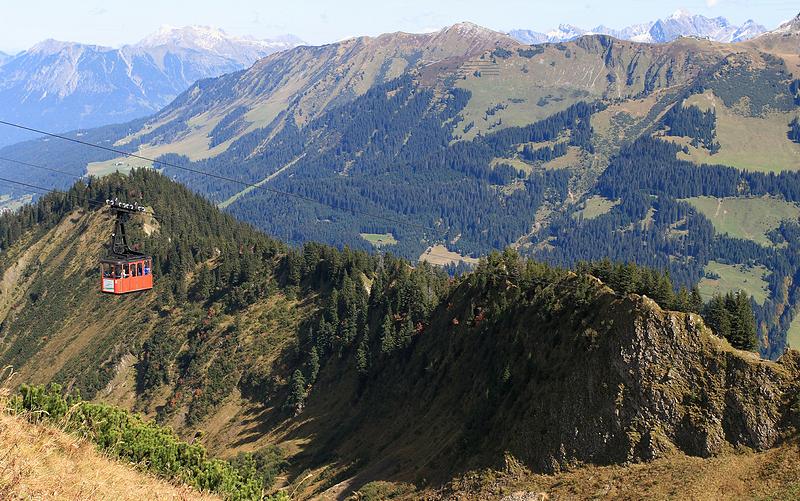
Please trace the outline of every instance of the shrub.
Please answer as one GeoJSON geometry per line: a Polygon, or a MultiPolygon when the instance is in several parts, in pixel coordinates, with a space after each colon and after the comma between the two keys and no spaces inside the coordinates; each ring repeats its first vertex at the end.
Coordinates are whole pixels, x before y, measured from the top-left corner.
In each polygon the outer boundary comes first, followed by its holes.
{"type": "Polygon", "coordinates": [[[217,493],[230,500],[263,499],[263,489],[268,479],[272,481],[284,464],[281,456],[274,450],[245,457],[233,464],[223,460],[210,458],[202,444],[190,444],[179,439],[171,429],[145,421],[139,416],[112,406],[83,401],[79,395],[62,394],[60,385],[53,384],[47,387],[22,385],[18,393],[8,401],[11,411],[26,415],[30,421],[52,423],[95,444],[104,452],[121,460],[135,464],[139,468],[167,479],[181,482],[198,489],[217,493]]]}

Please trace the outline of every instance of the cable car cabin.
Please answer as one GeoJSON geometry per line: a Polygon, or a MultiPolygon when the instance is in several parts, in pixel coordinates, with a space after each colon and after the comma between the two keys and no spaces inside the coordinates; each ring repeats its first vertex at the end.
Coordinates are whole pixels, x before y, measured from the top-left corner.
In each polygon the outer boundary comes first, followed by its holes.
{"type": "Polygon", "coordinates": [[[101,293],[122,294],[140,291],[148,290],[153,288],[152,264],[152,257],[132,249],[128,243],[125,225],[132,215],[146,211],[144,207],[137,204],[125,203],[115,199],[105,201],[116,216],[115,228],[109,244],[109,254],[105,258],[100,260],[101,282],[101,293]]]}
{"type": "Polygon", "coordinates": [[[106,293],[121,294],[152,289],[153,285],[152,266],[152,259],[148,256],[135,256],[124,258],[108,258],[101,260],[101,291],[106,293]]]}

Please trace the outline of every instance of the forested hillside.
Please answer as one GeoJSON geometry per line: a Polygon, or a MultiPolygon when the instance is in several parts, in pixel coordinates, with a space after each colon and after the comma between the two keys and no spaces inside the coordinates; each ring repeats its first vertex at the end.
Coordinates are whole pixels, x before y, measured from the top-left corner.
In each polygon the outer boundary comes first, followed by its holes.
{"type": "MultiPolygon", "coordinates": [[[[572,271],[526,260],[513,250],[491,254],[471,273],[455,278],[428,264],[411,267],[406,260],[310,243],[300,248],[289,247],[218,211],[212,204],[150,169],[74,185],[67,193],[53,193],[17,213],[0,216],[0,337],[0,362],[15,367],[17,382],[60,383],[67,392],[143,413],[146,418],[173,427],[184,439],[201,441],[211,454],[234,460],[247,450],[270,471],[267,493],[286,487],[300,497],[352,491],[379,480],[405,483],[406,495],[440,488],[454,476],[475,469],[496,467],[511,458],[533,471],[557,471],[579,462],[612,464],[666,457],[673,453],[713,457],[735,446],[767,451],[795,433],[798,360],[794,351],[773,363],[734,348],[755,349],[755,324],[746,295],[731,295],[704,303],[697,290],[676,289],[668,275],[638,267],[601,262],[583,264],[572,271]],[[149,292],[119,297],[99,294],[97,262],[113,222],[109,214],[88,202],[116,197],[145,204],[156,216],[142,215],[131,224],[132,237],[154,256],[155,288],[149,292]]],[[[25,409],[69,407],[56,393],[23,389],[25,409]]],[[[90,405],[82,407],[84,414],[117,412],[90,405]]],[[[123,427],[140,425],[120,416],[123,427]]]]}
{"type": "MultiPolygon", "coordinates": [[[[432,34],[418,35],[399,33],[353,39],[320,47],[302,47],[267,57],[249,70],[199,82],[150,119],[119,126],[71,133],[69,137],[139,155],[137,159],[52,138],[0,150],[0,156],[76,174],[102,174],[152,165],[200,193],[235,217],[295,246],[311,241],[366,251],[389,252],[413,261],[421,259],[460,269],[493,251],[512,247],[523,255],[561,267],[608,258],[668,272],[676,290],[698,287],[703,299],[744,290],[753,300],[761,355],[775,359],[789,346],[800,346],[796,235],[800,213],[798,110],[797,22],[744,43],[722,44],[684,37],[667,44],[641,44],[601,35],[586,36],[571,42],[526,46],[498,33],[465,22],[432,34]]],[[[18,181],[63,188],[73,182],[69,175],[0,162],[0,173],[18,181]]],[[[8,192],[18,198],[30,191],[18,186],[8,192]]]]}

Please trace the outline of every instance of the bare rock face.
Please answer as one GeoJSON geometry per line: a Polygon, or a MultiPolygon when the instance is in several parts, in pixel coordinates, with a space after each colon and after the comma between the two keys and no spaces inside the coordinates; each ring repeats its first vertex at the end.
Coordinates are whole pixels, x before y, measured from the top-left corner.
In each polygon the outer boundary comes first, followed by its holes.
{"type": "MultiPolygon", "coordinates": [[[[382,393],[361,400],[372,419],[369,426],[356,425],[362,435],[378,432],[397,437],[396,450],[413,447],[419,457],[433,457],[435,464],[448,461],[467,469],[493,464],[491,459],[510,455],[534,471],[552,472],[584,463],[611,464],[645,461],[678,453],[705,457],[742,447],[758,450],[771,448],[791,431],[791,406],[798,398],[799,357],[794,351],[777,362],[761,360],[756,354],[733,349],[726,341],[714,336],[698,315],[664,311],[655,302],[643,296],[619,296],[606,287],[589,303],[564,294],[511,308],[498,323],[490,325],[492,314],[478,327],[463,321],[478,303],[470,302],[462,311],[455,305],[418,340],[407,362],[386,372],[393,374],[377,384],[382,393]],[[462,319],[456,326],[452,318],[462,319]]],[[[404,457],[391,458],[401,464],[404,457]]],[[[360,415],[362,406],[352,409],[360,415]]]]}
{"type": "Polygon", "coordinates": [[[530,440],[526,452],[540,469],[554,470],[574,462],[619,463],[654,459],[676,451],[706,457],[740,446],[761,450],[773,447],[786,431],[786,406],[797,394],[797,356],[789,355],[777,363],[761,360],[756,354],[735,350],[726,342],[714,336],[697,315],[664,311],[646,297],[632,296],[621,298],[608,296],[596,302],[599,324],[586,328],[596,335],[593,347],[574,358],[569,384],[551,388],[548,407],[542,408],[534,400],[527,403],[536,423],[547,422],[558,431],[545,434],[540,441],[530,440]]]}
{"type": "Polygon", "coordinates": [[[675,448],[692,455],[708,456],[720,453],[727,447],[741,445],[759,450],[772,447],[782,434],[783,404],[796,393],[795,383],[797,372],[796,357],[790,356],[778,363],[760,360],[757,355],[732,349],[727,343],[713,336],[697,315],[663,311],[649,299],[631,296],[622,300],[614,308],[631,309],[635,314],[613,330],[613,348],[619,355],[612,361],[614,377],[619,378],[621,418],[619,424],[629,438],[629,459],[649,459],[657,457],[675,448]]]}

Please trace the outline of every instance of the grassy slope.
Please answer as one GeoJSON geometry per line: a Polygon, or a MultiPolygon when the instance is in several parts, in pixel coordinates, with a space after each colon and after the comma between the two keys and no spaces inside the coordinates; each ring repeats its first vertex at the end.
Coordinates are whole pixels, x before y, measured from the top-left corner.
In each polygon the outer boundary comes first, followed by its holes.
{"type": "Polygon", "coordinates": [[[361,233],[361,237],[372,244],[375,247],[379,247],[389,245],[394,245],[398,242],[391,233],[380,234],[366,233],[361,233]]]}
{"type": "Polygon", "coordinates": [[[710,92],[694,95],[686,100],[685,105],[695,104],[703,108],[712,108],[716,110],[717,122],[716,131],[721,150],[712,156],[706,149],[689,147],[689,155],[680,152],[679,156],[699,163],[722,164],[745,170],[761,172],[779,172],[783,170],[800,170],[800,146],[787,138],[788,124],[797,113],[771,113],[763,117],[746,116],[727,107],[710,92]]]}
{"type": "Polygon", "coordinates": [[[796,204],[773,197],[761,197],[757,198],[743,197],[718,199],[714,197],[703,196],[690,198],[686,200],[709,219],[712,223],[717,233],[723,234],[727,233],[731,237],[750,240],[765,246],[773,245],[766,234],[779,227],[782,220],[796,220],[800,214],[800,208],[796,204]]]}
{"type": "Polygon", "coordinates": [[[112,460],[97,452],[92,444],[81,441],[56,429],[41,425],[33,425],[18,417],[0,413],[0,499],[33,499],[130,500],[153,499],[173,500],[218,499],[214,496],[197,492],[187,487],[177,486],[136,471],[130,466],[112,460]]]}
{"type": "MultiPolygon", "coordinates": [[[[521,318],[507,317],[518,325],[504,326],[491,336],[467,326],[473,299],[481,303],[478,286],[453,299],[454,309],[441,306],[433,324],[405,356],[399,358],[383,373],[376,376],[378,385],[362,400],[358,377],[348,359],[326,365],[304,412],[295,419],[284,419],[275,409],[281,402],[249,403],[234,390],[209,418],[190,430],[182,430],[185,436],[201,428],[212,452],[234,452],[278,442],[297,466],[288,479],[309,497],[357,474],[353,487],[365,479],[411,477],[433,473],[449,472],[450,457],[442,457],[442,451],[459,452],[455,446],[469,432],[470,420],[453,412],[466,407],[466,416],[478,415],[488,407],[479,395],[487,395],[506,362],[521,384],[513,390],[523,396],[491,406],[497,412],[492,421],[499,446],[510,446],[528,427],[518,412],[535,415],[544,397],[561,393],[562,367],[577,367],[570,357],[579,357],[583,365],[590,355],[607,366],[609,362],[592,351],[583,352],[565,337],[574,335],[568,316],[554,321],[560,328],[537,327],[536,307],[528,309],[521,318]],[[546,376],[547,385],[522,375],[531,370],[525,352],[544,356],[533,364],[546,376]],[[451,320],[460,316],[464,327],[455,329],[451,320]],[[382,390],[384,382],[395,398],[387,398],[382,390]],[[433,360],[439,369],[433,372],[426,369],[433,360]],[[532,407],[520,410],[517,402],[527,402],[532,407]],[[485,374],[474,369],[485,366],[485,374]],[[518,350],[519,342],[529,346],[518,350]],[[305,484],[304,476],[313,475],[305,484]]],[[[121,352],[150,335],[155,320],[142,312],[153,310],[152,294],[113,298],[96,293],[95,260],[111,221],[101,213],[74,213],[41,237],[33,252],[23,240],[8,253],[14,259],[40,257],[51,266],[35,269],[27,280],[23,269],[14,272],[12,305],[29,297],[36,278],[50,283],[45,302],[29,305],[37,314],[40,324],[25,324],[24,312],[18,312],[20,322],[11,325],[38,334],[34,351],[39,355],[23,364],[21,380],[44,381],[65,367],[103,363],[95,355],[111,343],[121,352]],[[58,323],[48,320],[45,304],[57,305],[68,314],[67,321],[58,323]],[[131,337],[111,338],[111,334],[129,334],[120,328],[132,325],[131,337]],[[74,301],[62,308],[63,300],[74,301]]],[[[292,302],[277,293],[259,301],[235,316],[222,316],[218,329],[210,333],[209,345],[215,345],[218,332],[235,323],[240,329],[238,355],[243,362],[257,356],[264,371],[279,378],[283,360],[278,356],[294,341],[298,320],[308,315],[311,305],[292,302]]],[[[135,407],[136,402],[131,400],[135,368],[131,356],[122,354],[115,379],[97,398],[135,407]]],[[[178,309],[161,312],[170,335],[183,336],[192,328],[191,318],[178,309]]],[[[464,452],[464,457],[475,457],[479,468],[495,453],[492,448],[464,452]]],[[[168,388],[149,404],[149,415],[170,399],[172,388],[168,388]]],[[[606,335],[607,328],[594,321],[592,325],[605,341],[615,340],[628,328],[606,335]]],[[[725,354],[726,344],[703,333],[704,342],[725,354]]],[[[739,364],[750,364],[752,354],[731,354],[739,364]]],[[[178,408],[173,416],[176,427],[186,409],[178,408]]],[[[627,317],[628,306],[618,306],[623,323],[627,317]]],[[[593,374],[604,374],[599,368],[587,365],[593,374]]],[[[566,435],[554,431],[552,440],[566,435]]],[[[777,364],[763,363],[771,371],[777,364]]],[[[564,409],[567,418],[575,411],[564,409]]]]}
{"type": "Polygon", "coordinates": [[[764,278],[769,271],[762,266],[745,267],[744,265],[731,265],[710,261],[705,268],[705,272],[719,275],[720,279],[702,278],[698,286],[702,297],[706,300],[710,299],[714,294],[723,294],[734,291],[743,290],[752,296],[758,303],[763,304],[768,296],[768,285],[764,278]]]}
{"type": "MultiPolygon", "coordinates": [[[[101,294],[97,290],[97,258],[104,253],[101,247],[113,222],[107,213],[76,211],[65,218],[54,228],[42,234],[30,235],[13,246],[3,258],[16,264],[7,269],[0,280],[0,318],[6,319],[9,331],[0,347],[0,352],[18,373],[18,380],[34,384],[45,383],[57,379],[67,382],[83,377],[86,369],[108,365],[114,374],[107,385],[98,392],[97,399],[142,412],[147,418],[155,418],[157,410],[182,390],[168,384],[146,402],[136,396],[137,353],[143,342],[152,336],[156,329],[165,328],[170,336],[185,339],[198,322],[189,302],[184,308],[172,308],[157,315],[158,287],[153,292],[117,297],[101,294]],[[40,302],[30,303],[31,294],[46,289],[40,302]],[[10,346],[24,347],[20,354],[12,357],[7,351],[10,346]]],[[[256,360],[266,368],[272,367],[290,343],[295,342],[298,323],[309,314],[310,307],[277,293],[256,301],[235,315],[220,314],[218,326],[210,334],[209,345],[222,341],[227,328],[239,321],[239,360],[256,360]]],[[[214,452],[226,450],[230,443],[215,437],[228,423],[215,414],[197,426],[207,431],[209,441],[222,443],[214,452]]],[[[196,428],[185,428],[186,402],[179,403],[167,422],[186,438],[192,438],[196,428]]],[[[237,392],[233,392],[224,400],[228,419],[237,422],[244,401],[237,392]]]]}
{"type": "Polygon", "coordinates": [[[585,201],[582,208],[574,213],[572,217],[577,218],[583,217],[585,219],[592,219],[609,212],[614,207],[620,203],[620,201],[615,201],[609,200],[601,196],[597,195],[589,198],[585,201]]]}
{"type": "MultiPolygon", "coordinates": [[[[613,500],[663,499],[709,501],[728,499],[773,500],[800,499],[800,447],[794,442],[764,453],[745,452],[707,459],[680,455],[643,464],[605,467],[589,466],[554,475],[535,475],[513,463],[508,464],[506,470],[473,472],[451,483],[446,489],[426,491],[430,500],[451,499],[505,499],[509,501],[527,499],[592,499],[613,500]],[[532,497],[543,492],[547,497],[532,497]],[[520,497],[504,498],[516,494],[520,497]],[[528,493],[530,498],[521,497],[528,493]]],[[[416,492],[410,499],[421,494],[416,492]]]]}

